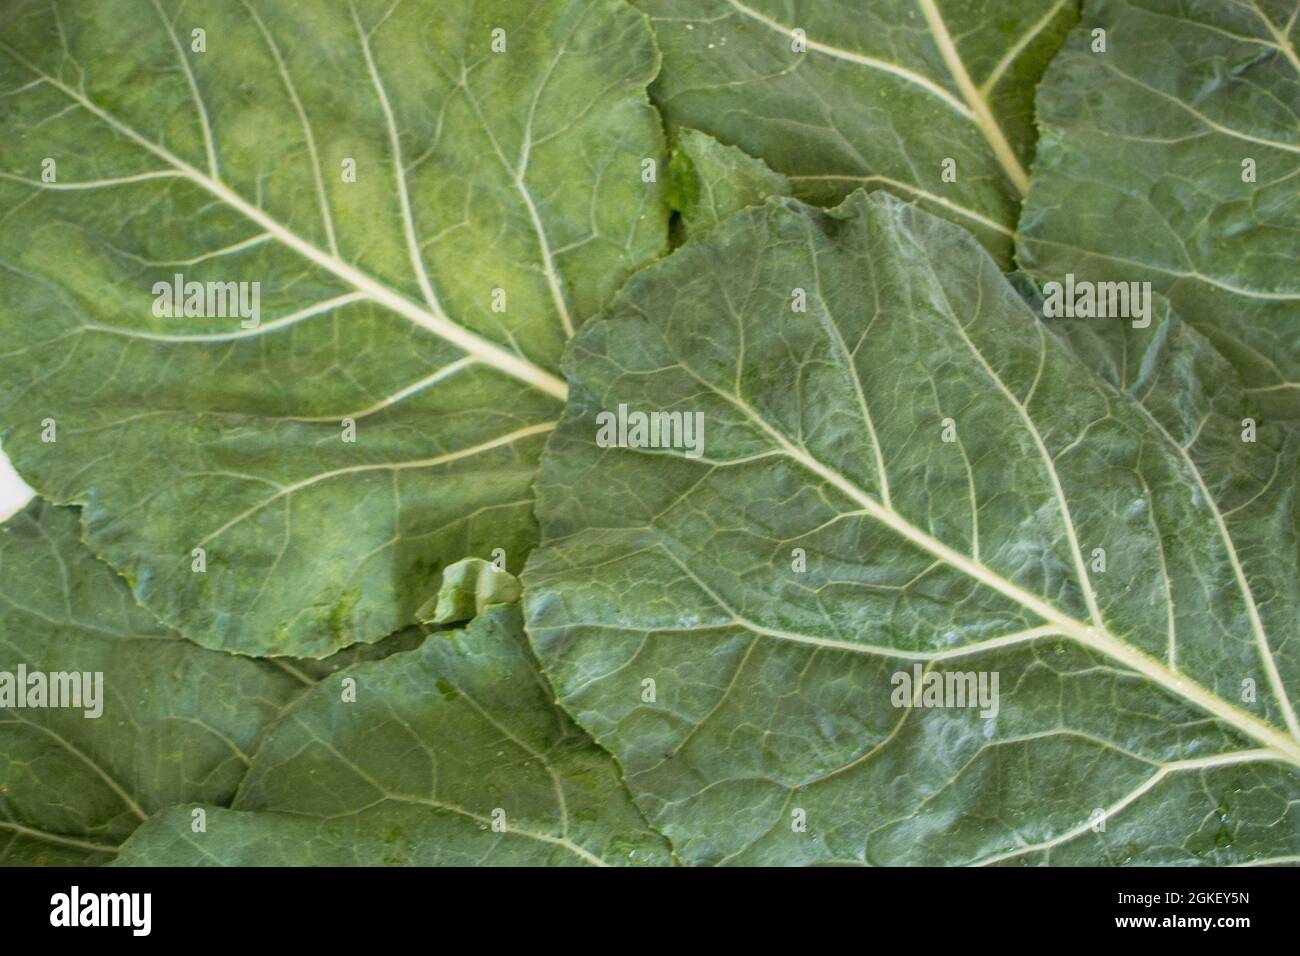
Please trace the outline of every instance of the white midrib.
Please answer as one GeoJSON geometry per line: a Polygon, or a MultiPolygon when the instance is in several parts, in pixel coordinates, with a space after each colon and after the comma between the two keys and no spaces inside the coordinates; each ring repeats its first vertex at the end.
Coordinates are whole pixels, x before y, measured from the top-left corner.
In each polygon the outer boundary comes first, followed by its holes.
{"type": "Polygon", "coordinates": [[[229,529],[278,500],[285,498],[320,482],[341,476],[376,471],[394,471],[435,467],[475,456],[526,438],[549,432],[557,426],[553,420],[524,427],[473,446],[446,453],[430,458],[404,462],[388,462],[354,465],[323,472],[281,487],[271,496],[248,508],[202,538],[198,545],[205,545],[229,529]]]}
{"type": "Polygon", "coordinates": [[[1201,472],[1185,446],[1175,440],[1159,420],[1143,404],[1137,403],[1144,415],[1177,452],[1190,470],[1206,503],[1212,514],[1239,588],[1243,596],[1255,641],[1273,693],[1278,700],[1289,729],[1294,737],[1300,738],[1300,724],[1288,698],[1268,641],[1255,599],[1225,519],[1201,472]]]}
{"type": "Polygon", "coordinates": [[[297,236],[223,185],[212,181],[191,169],[182,171],[197,183],[267,230],[279,241],[345,281],[377,303],[425,328],[471,355],[483,364],[497,369],[543,392],[563,401],[567,398],[567,385],[563,380],[453,322],[444,315],[425,310],[349,264],[332,256],[297,236]]]}
{"type": "Polygon", "coordinates": [[[436,314],[442,314],[442,310],[426,270],[415,227],[412,207],[407,188],[405,166],[402,157],[400,138],[393,111],[370,49],[369,35],[364,31],[352,0],[347,1],[361,46],[367,68],[385,119],[392,157],[394,180],[396,184],[405,240],[413,271],[429,309],[436,314]]]}
{"type": "MultiPolygon", "coordinates": [[[[805,40],[807,49],[893,75],[904,81],[920,87],[942,101],[960,115],[975,123],[1008,178],[1022,196],[1028,192],[1028,176],[1005,137],[985,98],[971,80],[949,34],[945,23],[931,0],[919,0],[931,33],[949,71],[961,94],[960,100],[942,86],[922,75],[895,63],[821,43],[809,38],[805,40]]],[[[736,0],[727,1],[738,12],[788,37],[794,37],[794,30],[736,0]]]]}
{"type": "Polygon", "coordinates": [[[1021,165],[990,108],[987,100],[974,85],[947,28],[946,24],[933,0],[918,0],[938,49],[964,100],[970,109],[981,132],[1008,177],[1022,196],[1028,194],[1029,182],[1028,174],[1021,165]]]}
{"type": "MultiPolygon", "coordinates": [[[[804,42],[808,49],[836,58],[890,74],[904,81],[920,87],[939,99],[960,115],[970,119],[974,118],[968,106],[943,87],[927,77],[896,63],[828,45],[805,37],[804,42]]],[[[776,32],[793,39],[796,35],[794,30],[737,0],[726,0],[738,13],[762,24],[776,32]]]]}
{"type": "MultiPolygon", "coordinates": [[[[1271,20],[1258,6],[1255,2],[1251,0],[1249,5],[1265,25],[1270,34],[1274,37],[1276,48],[1286,56],[1299,74],[1300,72],[1300,59],[1288,39],[1288,34],[1291,23],[1279,29],[1271,20]]],[[[1291,22],[1295,22],[1296,16],[1293,12],[1291,22]]]]}
{"type": "Polygon", "coordinates": [[[201,172],[169,151],[118,120],[79,92],[33,66],[11,50],[16,59],[112,128],[173,167],[181,175],[257,224],[279,242],[346,282],[373,301],[435,334],[471,355],[482,364],[492,367],[562,401],[567,398],[567,385],[562,379],[453,322],[445,314],[422,308],[355,267],[303,239],[220,182],[201,172]]]}
{"type": "Polygon", "coordinates": [[[1135,647],[1125,643],[1104,628],[1088,625],[1061,612],[1030,592],[1007,580],[986,566],[954,550],[865,493],[850,481],[789,442],[755,415],[754,419],[781,446],[786,455],[846,495],[870,515],[905,539],[982,584],[1000,593],[1038,615],[1064,636],[1120,662],[1165,689],[1196,705],[1276,752],[1279,758],[1300,767],[1300,743],[1259,718],[1240,710],[1195,682],[1173,671],[1135,647]]]}
{"type": "MultiPolygon", "coordinates": [[[[901,537],[964,574],[1035,613],[1060,634],[1126,665],[1159,686],[1202,708],[1277,753],[1277,758],[1300,767],[1300,738],[1289,736],[1270,724],[1242,710],[1110,633],[1100,622],[1090,626],[1058,610],[1039,597],[1008,580],[974,558],[963,555],[916,526],[804,450],[796,446],[739,397],[727,394],[699,378],[701,383],[732,404],[770,438],[782,453],[856,502],[862,511],[896,532],[901,537]]],[[[1089,587],[1085,578],[1080,587],[1089,587]]]]}
{"type": "Polygon", "coordinates": [[[1025,402],[1021,402],[1009,389],[968,336],[949,303],[947,314],[951,315],[958,334],[998,389],[1015,409],[1044,463],[1062,519],[1076,572],[1092,622],[1100,627],[1102,620],[1102,615],[1084,563],[1070,507],[1056,467],[1034,421],[1030,416],[1025,402]]]}

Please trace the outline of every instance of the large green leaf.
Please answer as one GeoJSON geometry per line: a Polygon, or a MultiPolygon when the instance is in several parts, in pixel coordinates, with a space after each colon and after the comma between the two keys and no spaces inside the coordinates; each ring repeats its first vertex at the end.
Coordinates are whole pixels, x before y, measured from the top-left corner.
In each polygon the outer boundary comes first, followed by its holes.
{"type": "Polygon", "coordinates": [[[124,582],[80,544],[77,513],[36,501],[0,528],[0,672],[102,672],[102,714],[87,718],[85,708],[3,707],[0,711],[0,863],[24,865],[101,863],[111,858],[120,843],[148,816],[177,802],[228,803],[233,797],[266,725],[304,685],[278,666],[205,650],[175,636],[134,603],[124,582]]]}
{"type": "Polygon", "coordinates": [[[1143,405],[1090,370],[1022,301],[971,237],[954,226],[881,194],[854,196],[828,215],[787,199],[742,213],[632,279],[604,319],[586,327],[569,350],[570,404],[545,453],[538,490],[543,542],[524,572],[529,634],[564,707],[619,759],[641,806],[686,862],[1057,863],[1241,863],[1293,858],[1300,852],[1300,732],[1294,712],[1300,660],[1296,630],[1297,436],[1265,428],[1258,449],[1233,444],[1218,403],[1233,409],[1239,385],[1217,377],[1209,348],[1194,382],[1175,362],[1148,373],[1184,384],[1143,405]],[[597,413],[618,408],[704,413],[704,453],[597,445],[597,413]],[[895,673],[998,674],[998,713],[892,704],[895,673]],[[1185,443],[1192,411],[1216,413],[1201,442],[1185,443]],[[795,289],[806,291],[807,312],[793,311],[795,289]]]}
{"type": "Polygon", "coordinates": [[[665,64],[652,92],[670,124],[700,129],[759,158],[791,179],[800,197],[823,204],[835,203],[862,184],[893,192],[972,229],[1001,261],[1008,263],[1034,143],[1033,88],[1075,18],[1075,0],[874,0],[869,4],[843,0],[635,0],[652,19],[665,64]],[[955,160],[956,182],[944,181],[943,162],[955,160]],[[795,30],[805,31],[806,51],[795,51],[795,30]]]}
{"type": "Polygon", "coordinates": [[[190,808],[176,808],[140,828],[120,859],[123,864],[186,865],[215,862],[228,865],[663,864],[670,860],[666,844],[640,817],[620,779],[614,762],[558,709],[525,639],[517,606],[490,607],[463,631],[431,636],[419,648],[341,671],[304,695],[269,732],[230,811],[209,810],[206,831],[194,832],[190,808]],[[347,681],[352,682],[356,700],[347,702],[347,681]]]}
{"type": "Polygon", "coordinates": [[[408,623],[445,564],[503,548],[515,568],[535,538],[530,489],[540,448],[566,390],[556,371],[565,340],[635,267],[662,252],[667,230],[660,183],[643,181],[643,160],[662,159],[661,130],[644,91],[659,64],[646,18],[619,0],[525,4],[510,0],[312,2],[121,0],[84,4],[23,0],[6,5],[0,48],[0,334],[0,438],[21,474],[47,499],[83,504],[86,541],[126,575],[142,603],[203,645],[248,653],[322,657],[354,641],[372,641],[408,623]],[[178,273],[195,282],[260,282],[261,325],[243,329],[240,318],[155,318],[153,285],[178,273]],[[194,572],[193,549],[206,549],[206,572],[194,572]],[[356,442],[344,441],[343,418],[355,421],[356,442]],[[348,160],[356,163],[356,182],[343,181],[348,160]]]}
{"type": "Polygon", "coordinates": [[[1300,60],[1295,52],[1300,31],[1294,0],[1168,2],[1164,0],[1089,0],[1079,26],[1045,76],[1038,95],[1040,142],[1021,227],[1018,261],[1039,279],[1062,281],[1068,272],[1089,281],[1147,281],[1170,297],[1175,309],[1243,371],[1250,394],[1276,415],[1300,415],[1300,185],[1300,60]],[[1096,30],[1105,30],[1106,52],[1092,52],[1096,30]],[[1253,163],[1254,182],[1247,177],[1246,161],[1253,163]]]}

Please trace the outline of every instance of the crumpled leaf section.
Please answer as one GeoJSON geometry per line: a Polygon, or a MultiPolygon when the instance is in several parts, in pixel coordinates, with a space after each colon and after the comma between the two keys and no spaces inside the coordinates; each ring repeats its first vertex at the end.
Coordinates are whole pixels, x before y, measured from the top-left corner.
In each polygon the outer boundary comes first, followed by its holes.
{"type": "Polygon", "coordinates": [[[678,140],[672,153],[668,199],[670,206],[681,218],[683,237],[694,237],[708,231],[735,212],[750,206],[762,204],[768,197],[793,195],[793,186],[788,178],[771,170],[761,161],[734,147],[724,145],[709,135],[696,130],[684,129],[678,131],[678,140]]]}
{"type": "Polygon", "coordinates": [[[443,625],[471,620],[491,605],[517,603],[521,594],[518,579],[489,562],[476,558],[466,558],[445,569],[438,593],[423,605],[417,613],[417,618],[428,624],[443,625]]]}

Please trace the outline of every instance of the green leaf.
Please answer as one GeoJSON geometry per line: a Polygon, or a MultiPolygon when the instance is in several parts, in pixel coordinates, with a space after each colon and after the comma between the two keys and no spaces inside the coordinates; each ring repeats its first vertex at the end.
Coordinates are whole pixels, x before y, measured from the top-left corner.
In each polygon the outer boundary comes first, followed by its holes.
{"type": "Polygon", "coordinates": [[[751,157],[738,148],[721,144],[714,138],[697,130],[681,129],[670,163],[669,205],[681,215],[686,237],[693,237],[706,232],[734,213],[749,206],[760,205],[770,196],[792,195],[792,185],[786,177],[772,171],[760,160],[751,157]]]}
{"type": "Polygon", "coordinates": [[[1300,138],[1300,66],[1294,5],[1275,2],[1170,4],[1156,0],[1109,0],[1087,3],[1081,23],[1046,74],[1038,96],[1040,140],[1017,250],[1020,264],[1042,281],[1062,281],[1068,272],[1087,281],[1145,281],[1169,296],[1176,311],[1224,353],[1245,376],[1249,394],[1275,415],[1300,416],[1300,273],[1300,193],[1295,185],[1300,138]],[[1096,30],[1105,30],[1106,52],[1092,52],[1096,30]],[[1250,160],[1255,181],[1245,181],[1250,160]]]}
{"type": "MultiPolygon", "coordinates": [[[[1243,863],[1296,857],[1300,839],[1290,808],[1300,790],[1296,622],[1297,437],[1275,429],[1260,439],[1281,469],[1266,485],[1260,451],[1231,447],[1217,417],[1204,444],[1181,449],[1187,428],[1177,416],[1234,402],[1233,385],[1206,374],[1143,405],[1095,374],[1026,306],[971,235],[879,192],[824,213],[788,199],[745,212],[631,279],[605,318],[586,327],[569,350],[570,404],[544,455],[537,500],[544,541],[524,571],[529,636],[564,707],[619,759],[638,803],[686,863],[1243,863]],[[704,413],[703,452],[598,445],[597,414],[622,405],[630,410],[704,413]],[[985,705],[894,694],[918,673],[999,684],[985,705]],[[806,290],[807,312],[793,310],[795,289],[806,290]]],[[[1149,373],[1180,381],[1178,362],[1149,373]]]]}
{"type": "Polygon", "coordinates": [[[429,637],[419,648],[341,671],[304,695],[271,730],[253,762],[231,812],[209,811],[206,832],[194,833],[186,807],[164,813],[140,829],[120,858],[123,864],[186,865],[215,862],[228,865],[421,865],[664,864],[670,861],[666,844],[641,819],[620,779],[614,762],[558,709],[528,647],[517,606],[493,606],[462,631],[429,637]],[[356,699],[349,703],[347,682],[352,682],[356,699]]]}
{"type": "Polygon", "coordinates": [[[100,863],[112,858],[119,844],[148,816],[176,802],[222,804],[232,800],[264,728],[302,688],[302,683],[275,665],[204,650],[175,636],[135,604],[125,583],[81,544],[76,512],[35,501],[0,528],[0,672],[16,676],[21,665],[27,672],[102,673],[101,715],[89,718],[85,707],[0,706],[0,863],[12,865],[72,865],[100,863]]]}
{"type": "Polygon", "coordinates": [[[421,621],[431,624],[447,624],[471,620],[490,605],[517,603],[520,596],[519,584],[514,576],[499,570],[491,563],[477,558],[467,558],[448,567],[444,572],[439,592],[419,609],[417,616],[421,621]]]}
{"type": "Polygon", "coordinates": [[[1076,18],[1074,0],[1017,0],[992,4],[950,0],[874,0],[870,5],[845,0],[635,0],[653,22],[665,65],[651,91],[670,125],[697,128],[760,159],[790,178],[800,198],[830,206],[860,186],[886,190],[970,228],[1004,264],[1010,263],[1014,233],[1034,146],[1033,90],[1047,62],[1076,18]],[[955,181],[944,180],[944,160],[955,161],[955,181]],[[795,30],[805,31],[805,52],[795,51],[795,30]]]}
{"type": "Polygon", "coordinates": [[[644,90],[659,65],[647,20],[620,0],[554,2],[527,10],[511,0],[418,3],[360,0],[292,8],[269,0],[63,4],[29,0],[8,4],[0,50],[0,217],[0,418],[0,439],[19,472],[47,499],[84,505],[85,540],[124,574],[145,606],[204,646],[252,654],[323,657],[355,641],[373,641],[407,624],[449,562],[503,548],[515,567],[536,540],[530,493],[538,455],[566,392],[557,367],[566,339],[634,269],[663,252],[667,218],[660,182],[643,182],[643,162],[662,158],[662,131],[644,90]],[[155,284],[185,281],[259,283],[260,325],[246,329],[240,317],[155,317],[155,284]],[[194,572],[194,548],[206,551],[206,572],[194,572]]]}

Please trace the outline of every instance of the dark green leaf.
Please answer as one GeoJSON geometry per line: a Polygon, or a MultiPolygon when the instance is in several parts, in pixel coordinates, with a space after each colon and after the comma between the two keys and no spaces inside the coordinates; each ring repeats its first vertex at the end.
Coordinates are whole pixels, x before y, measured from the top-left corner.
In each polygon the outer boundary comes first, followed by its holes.
{"type": "Polygon", "coordinates": [[[1147,406],[1096,375],[1032,313],[969,234],[882,194],[856,195],[827,215],[788,199],[743,213],[632,279],[605,319],[586,327],[569,352],[570,405],[544,456],[538,494],[544,541],[523,575],[531,638],[564,707],[619,759],[641,806],[688,863],[1243,863],[1296,857],[1300,834],[1292,809],[1300,790],[1299,647],[1296,643],[1297,436],[1269,430],[1258,449],[1237,447],[1225,424],[1240,387],[1213,374],[1216,355],[1206,347],[1140,374],[1177,381],[1199,362],[1196,384],[1156,386],[1147,406]],[[695,459],[674,448],[600,447],[595,416],[624,404],[630,409],[704,413],[704,453],[695,459]],[[896,676],[921,671],[999,681],[996,707],[895,705],[896,676]],[[1202,444],[1187,442],[1192,407],[1215,414],[1202,444]],[[807,313],[792,310],[793,289],[807,291],[807,313]]]}

